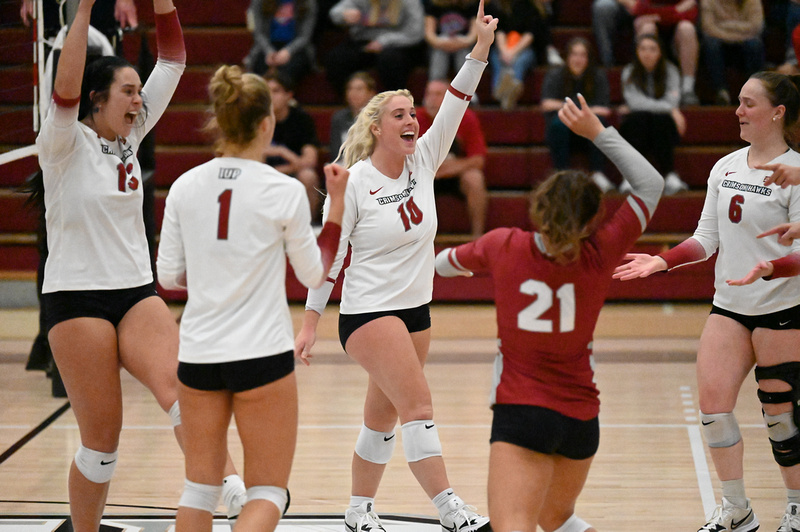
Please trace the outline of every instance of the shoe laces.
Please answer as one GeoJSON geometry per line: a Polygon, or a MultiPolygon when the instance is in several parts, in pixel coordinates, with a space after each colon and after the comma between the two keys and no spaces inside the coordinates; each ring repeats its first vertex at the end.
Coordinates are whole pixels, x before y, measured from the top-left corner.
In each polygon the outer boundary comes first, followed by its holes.
{"type": "Polygon", "coordinates": [[[385,532],[385,528],[383,527],[377,514],[371,509],[365,513],[358,513],[357,527],[356,529],[360,532],[363,530],[384,531],[385,532]]]}
{"type": "Polygon", "coordinates": [[[798,509],[800,509],[800,505],[791,502],[787,507],[779,526],[778,532],[792,532],[800,530],[800,515],[798,515],[798,509]]]}
{"type": "Polygon", "coordinates": [[[457,526],[457,530],[461,528],[464,524],[469,525],[473,524],[472,521],[477,518],[482,517],[477,512],[477,508],[473,506],[461,503],[457,507],[453,509],[447,514],[457,526]]]}

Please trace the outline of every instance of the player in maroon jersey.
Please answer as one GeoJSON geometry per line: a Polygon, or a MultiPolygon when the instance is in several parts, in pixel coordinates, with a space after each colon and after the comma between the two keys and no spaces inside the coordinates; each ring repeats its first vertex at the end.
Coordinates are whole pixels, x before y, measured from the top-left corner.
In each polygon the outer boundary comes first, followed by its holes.
{"type": "Polygon", "coordinates": [[[444,276],[490,273],[495,279],[495,297],[500,348],[495,364],[489,483],[489,512],[494,532],[534,531],[580,532],[596,530],[574,513],[574,506],[584,484],[599,441],[599,393],[593,380],[592,334],[616,267],[647,225],[663,190],[663,177],[612,127],[605,128],[580,94],[579,105],[568,98],[558,116],[572,131],[591,140],[615,163],[632,188],[632,193],[615,212],[606,217],[601,207],[602,191],[583,171],[560,171],[543,182],[533,194],[530,216],[538,231],[530,232],[515,228],[497,228],[473,242],[444,250],[436,257],[436,272],[444,276]]]}

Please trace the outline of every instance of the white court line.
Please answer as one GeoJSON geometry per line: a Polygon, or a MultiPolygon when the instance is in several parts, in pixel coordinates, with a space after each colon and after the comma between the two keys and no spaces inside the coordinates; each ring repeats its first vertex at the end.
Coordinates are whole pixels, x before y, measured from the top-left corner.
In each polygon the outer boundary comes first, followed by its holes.
{"type": "Polygon", "coordinates": [[[707,461],[705,455],[705,447],[701,437],[700,428],[696,425],[689,425],[687,428],[691,446],[692,454],[695,466],[696,474],[705,516],[710,516],[716,506],[716,501],[707,461]]]}

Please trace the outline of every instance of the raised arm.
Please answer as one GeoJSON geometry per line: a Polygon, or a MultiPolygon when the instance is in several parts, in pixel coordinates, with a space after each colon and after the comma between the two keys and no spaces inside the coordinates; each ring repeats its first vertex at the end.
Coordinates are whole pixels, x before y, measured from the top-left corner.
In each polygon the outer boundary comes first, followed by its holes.
{"type": "Polygon", "coordinates": [[[95,0],[81,0],[78,7],[75,17],[66,37],[59,59],[56,77],[54,83],[54,99],[69,102],[74,105],[79,102],[81,94],[81,87],[86,61],[88,34],[92,8],[95,0]]]}

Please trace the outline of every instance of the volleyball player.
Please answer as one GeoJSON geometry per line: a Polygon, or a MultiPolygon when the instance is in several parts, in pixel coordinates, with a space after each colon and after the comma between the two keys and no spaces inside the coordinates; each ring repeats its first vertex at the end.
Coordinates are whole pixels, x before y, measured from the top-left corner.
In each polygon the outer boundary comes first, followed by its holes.
{"type": "MultiPolygon", "coordinates": [[[[339,321],[340,340],[346,352],[370,374],[364,409],[364,423],[353,454],[351,503],[345,514],[345,530],[352,532],[385,530],[373,506],[383,472],[396,442],[395,424],[400,421],[405,456],[414,475],[437,509],[444,530],[471,532],[488,525],[488,519],[479,515],[454,493],[448,480],[433,413],[430,391],[422,369],[428,354],[430,339],[430,315],[428,305],[432,296],[436,218],[433,184],[435,173],[446,158],[463,115],[485,67],[498,20],[486,15],[481,1],[476,20],[478,39],[463,67],[456,76],[430,129],[421,138],[411,95],[406,89],[379,93],[360,112],[343,145],[343,165],[350,168],[340,246],[330,277],[337,277],[349,245],[353,253],[345,275],[339,321]]],[[[303,326],[296,340],[296,352],[306,358],[314,343],[317,324],[334,285],[330,281],[323,287],[309,292],[303,326]]]]}

